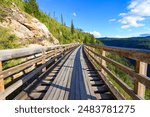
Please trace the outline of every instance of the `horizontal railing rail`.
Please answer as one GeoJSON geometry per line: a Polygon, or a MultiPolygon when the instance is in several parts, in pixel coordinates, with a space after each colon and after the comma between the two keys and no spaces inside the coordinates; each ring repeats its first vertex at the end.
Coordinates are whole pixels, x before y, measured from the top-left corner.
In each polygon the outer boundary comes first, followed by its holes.
{"type": "Polygon", "coordinates": [[[103,75],[105,75],[107,79],[108,74],[131,98],[136,99],[144,99],[145,95],[145,88],[150,88],[150,79],[147,75],[147,64],[149,64],[150,62],[150,51],[148,50],[130,49],[124,48],[120,48],[107,46],[89,45],[84,45],[84,49],[85,51],[88,55],[91,60],[92,61],[93,61],[98,65],[101,67],[103,75]],[[107,64],[107,63],[111,64],[122,71],[130,76],[131,76],[134,86],[134,90],[125,83],[117,76],[110,70],[108,69],[107,64]],[[107,57],[106,56],[106,52],[107,52],[128,58],[135,60],[136,62],[135,70],[128,67],[118,62],[107,57]]]}
{"type": "Polygon", "coordinates": [[[65,55],[70,52],[80,44],[77,43],[73,43],[71,44],[59,45],[55,46],[45,47],[25,48],[16,49],[4,50],[0,50],[0,99],[4,99],[15,91],[20,87],[33,78],[37,76],[43,72],[46,71],[47,66],[48,66],[54,62],[61,58],[65,55]],[[17,61],[18,59],[22,61],[21,63],[15,65],[4,69],[4,64],[8,64],[10,60],[11,61],[17,61]],[[9,79],[10,81],[8,82],[7,80],[9,79]],[[5,82],[7,81],[8,83],[5,82]]]}
{"type": "Polygon", "coordinates": [[[125,57],[135,60],[137,60],[150,64],[150,56],[149,58],[150,54],[150,51],[148,50],[142,49],[138,49],[124,48],[119,47],[105,46],[91,45],[86,45],[88,46],[103,50],[108,52],[112,53],[125,57]]]}
{"type": "Polygon", "coordinates": [[[0,61],[4,61],[13,59],[20,58],[36,54],[49,51],[55,49],[64,48],[68,49],[66,48],[72,46],[79,44],[78,43],[74,43],[72,44],[57,45],[46,47],[39,47],[41,46],[37,47],[23,48],[15,49],[1,50],[0,51],[0,61]]]}

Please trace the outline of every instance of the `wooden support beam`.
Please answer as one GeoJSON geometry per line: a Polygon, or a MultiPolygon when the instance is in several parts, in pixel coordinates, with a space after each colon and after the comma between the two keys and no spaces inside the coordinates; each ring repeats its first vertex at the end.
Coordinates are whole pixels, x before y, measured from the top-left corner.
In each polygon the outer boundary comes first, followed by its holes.
{"type": "MultiPolygon", "coordinates": [[[[96,54],[92,53],[93,57],[95,57],[95,55],[96,54]]],[[[93,48],[92,49],[95,53],[95,48],[93,48]]]]}
{"type": "MultiPolygon", "coordinates": [[[[98,56],[100,63],[102,66],[102,58],[98,56]]],[[[99,49],[99,53],[101,56],[101,49],[99,49]]],[[[100,71],[102,71],[102,67],[100,66],[100,71]]]]}
{"type": "MultiPolygon", "coordinates": [[[[57,54],[58,48],[55,48],[54,51],[54,55],[56,58],[57,54]]],[[[57,58],[54,60],[57,61],[57,58]]]]}
{"type": "MultiPolygon", "coordinates": [[[[145,95],[145,88],[146,90],[145,86],[146,85],[144,85],[135,78],[134,84],[135,82],[134,86],[134,90],[137,95],[144,99],[145,95]]],[[[138,73],[142,75],[147,76],[147,63],[145,63],[140,61],[136,61],[136,67],[135,71],[138,73]]]]}
{"type": "MultiPolygon", "coordinates": [[[[0,79],[0,95],[3,91],[4,92],[5,87],[4,86],[4,79],[0,79]]],[[[2,70],[2,62],[0,60],[0,73],[2,70]]]]}

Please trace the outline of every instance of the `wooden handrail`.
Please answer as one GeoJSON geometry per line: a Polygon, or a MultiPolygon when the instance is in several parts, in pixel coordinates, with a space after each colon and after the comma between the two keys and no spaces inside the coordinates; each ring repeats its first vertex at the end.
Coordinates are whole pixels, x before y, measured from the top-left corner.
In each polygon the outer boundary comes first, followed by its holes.
{"type": "Polygon", "coordinates": [[[0,50],[0,99],[5,99],[5,98],[16,90],[25,83],[30,80],[36,76],[40,73],[45,71],[47,67],[48,66],[52,63],[56,61],[62,57],[63,55],[68,53],[79,45],[79,43],[74,43],[70,44],[61,45],[46,47],[24,48],[16,49],[4,50],[0,50]],[[2,63],[6,61],[18,59],[18,58],[25,59],[25,61],[21,63],[20,64],[6,69],[2,69],[2,63]],[[7,87],[5,87],[4,82],[5,79],[9,77],[11,77],[21,72],[24,73],[20,76],[15,77],[15,79],[19,78],[19,79],[14,81],[7,87]],[[33,66],[35,67],[31,70],[28,70],[33,66]],[[25,72],[27,69],[28,72],[27,73],[25,72]]]}
{"type": "Polygon", "coordinates": [[[129,75],[133,78],[132,81],[133,79],[134,81],[134,77],[138,79],[138,80],[149,88],[150,88],[150,78],[146,76],[136,73],[135,70],[132,69],[127,67],[126,66],[119,63],[109,58],[103,56],[99,54],[98,54],[92,50],[88,48],[86,49],[93,53],[97,56],[103,59],[107,62],[112,64],[117,67],[121,70],[128,74],[129,75]]]}
{"type": "Polygon", "coordinates": [[[122,87],[125,91],[128,94],[134,99],[144,99],[145,93],[145,87],[150,88],[150,78],[146,75],[147,73],[147,67],[146,67],[149,62],[150,64],[150,51],[148,50],[130,49],[124,48],[120,48],[107,46],[89,45],[85,45],[85,50],[86,52],[90,57],[93,60],[102,68],[102,72],[106,77],[107,75],[105,72],[112,77],[112,79],[122,87]],[[123,71],[125,73],[131,76],[133,81],[134,81],[134,90],[132,91],[127,85],[123,84],[123,82],[109,70],[103,62],[106,62],[111,64],[123,71]],[[115,54],[132,59],[137,61],[136,68],[135,70],[134,70],[123,65],[117,62],[116,61],[106,57],[103,51],[115,54]],[[101,53],[98,53],[95,51],[96,49],[101,51],[101,53]],[[96,58],[98,57],[99,59],[96,58]]]}
{"type": "Polygon", "coordinates": [[[124,48],[118,47],[106,46],[92,45],[88,45],[86,46],[93,47],[99,49],[104,50],[108,52],[112,53],[125,57],[132,59],[137,60],[150,64],[150,50],[138,49],[124,48]]]}
{"type": "Polygon", "coordinates": [[[46,52],[56,48],[56,49],[60,48],[64,48],[66,47],[78,45],[78,43],[73,43],[71,44],[57,45],[46,47],[36,47],[24,48],[12,49],[4,50],[0,50],[0,61],[4,61],[13,59],[20,58],[36,54],[41,53],[44,51],[46,52]]]}

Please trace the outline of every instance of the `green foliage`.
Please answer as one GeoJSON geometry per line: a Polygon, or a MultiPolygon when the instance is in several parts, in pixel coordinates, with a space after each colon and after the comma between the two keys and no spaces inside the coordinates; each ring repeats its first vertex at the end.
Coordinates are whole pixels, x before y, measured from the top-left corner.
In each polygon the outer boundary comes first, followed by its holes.
{"type": "Polygon", "coordinates": [[[1,22],[5,19],[3,18],[7,16],[5,11],[2,11],[0,8],[0,22],[1,22]]]}
{"type": "Polygon", "coordinates": [[[61,16],[61,24],[64,25],[64,21],[62,13],[61,16]]]}
{"type": "Polygon", "coordinates": [[[24,10],[24,4],[23,0],[0,0],[0,6],[4,8],[8,8],[13,7],[13,4],[11,3],[15,3],[20,9],[24,10]]]}
{"type": "MultiPolygon", "coordinates": [[[[108,64],[108,68],[122,80],[127,84],[129,84],[127,85],[133,88],[133,86],[132,81],[130,76],[123,72],[119,69],[111,64],[108,64]]],[[[128,60],[124,58],[117,55],[112,54],[108,54],[107,57],[108,57],[126,66],[130,68],[131,68],[135,69],[133,67],[128,60]]]]}
{"type": "MultiPolygon", "coordinates": [[[[109,70],[110,70],[124,82],[133,89],[134,85],[133,84],[132,78],[124,72],[118,68],[111,64],[107,63],[107,66],[109,70]]],[[[124,58],[117,55],[112,54],[108,53],[107,52],[107,57],[112,59],[113,60],[114,60],[124,65],[133,69],[134,69],[134,68],[127,59],[124,58]]],[[[124,92],[123,89],[118,85],[117,84],[117,83],[110,78],[109,78],[112,82],[122,94],[126,99],[130,99],[130,97],[126,92],[125,94],[125,90],[124,92]]]]}
{"type": "Polygon", "coordinates": [[[40,16],[40,13],[39,8],[36,2],[36,0],[25,0],[25,4],[24,2],[25,6],[24,4],[25,11],[33,16],[38,17],[40,16]]]}
{"type": "Polygon", "coordinates": [[[145,94],[145,99],[149,100],[150,98],[150,89],[147,88],[145,94]]]}
{"type": "Polygon", "coordinates": [[[18,39],[15,35],[11,35],[9,31],[10,30],[5,29],[1,27],[0,28],[0,49],[8,49],[15,48],[19,47],[18,40],[18,39]]]}

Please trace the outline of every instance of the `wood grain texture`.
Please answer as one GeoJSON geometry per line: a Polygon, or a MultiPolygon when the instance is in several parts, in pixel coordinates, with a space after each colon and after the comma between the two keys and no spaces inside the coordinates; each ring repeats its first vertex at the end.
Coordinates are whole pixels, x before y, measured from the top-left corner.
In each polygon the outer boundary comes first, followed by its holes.
{"type": "MultiPolygon", "coordinates": [[[[3,90],[5,89],[4,86],[4,80],[2,79],[0,79],[0,94],[5,91],[3,90]]],[[[0,73],[2,70],[2,62],[0,60],[0,73]]]]}
{"type": "Polygon", "coordinates": [[[132,59],[141,61],[147,63],[149,63],[150,65],[150,50],[135,49],[125,48],[116,47],[106,46],[92,45],[88,45],[88,46],[96,48],[107,51],[108,52],[112,53],[125,57],[132,59]]]}
{"type": "MultiPolygon", "coordinates": [[[[134,84],[134,90],[137,95],[144,99],[145,97],[145,89],[146,89],[145,85],[140,82],[139,81],[135,79],[134,84]]],[[[135,71],[140,74],[146,76],[147,74],[147,63],[142,62],[140,61],[136,61],[136,70],[135,71]]]]}

